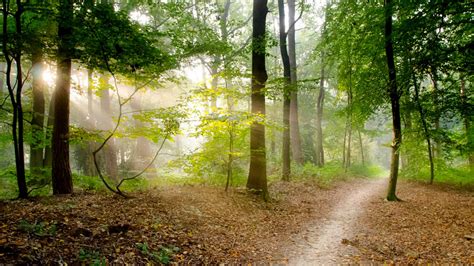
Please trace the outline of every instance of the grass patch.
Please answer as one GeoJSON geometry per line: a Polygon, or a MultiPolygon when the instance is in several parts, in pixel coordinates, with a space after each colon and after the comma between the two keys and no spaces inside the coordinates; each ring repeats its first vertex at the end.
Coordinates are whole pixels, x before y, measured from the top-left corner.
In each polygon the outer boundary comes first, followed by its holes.
{"type": "MultiPolygon", "coordinates": [[[[468,166],[457,167],[447,166],[439,166],[436,168],[435,166],[435,174],[434,183],[443,184],[449,185],[464,189],[474,189],[474,170],[468,166]]],[[[400,174],[401,178],[409,180],[428,182],[430,181],[430,171],[429,167],[423,167],[415,169],[410,169],[402,170],[400,174]]]]}
{"type": "Polygon", "coordinates": [[[309,163],[302,166],[298,166],[294,165],[292,168],[292,180],[311,180],[316,182],[320,187],[330,187],[334,182],[339,181],[350,180],[356,178],[378,178],[386,175],[386,172],[380,167],[376,165],[359,165],[357,164],[350,167],[347,170],[343,168],[339,162],[330,162],[323,167],[319,167],[309,163]]]}

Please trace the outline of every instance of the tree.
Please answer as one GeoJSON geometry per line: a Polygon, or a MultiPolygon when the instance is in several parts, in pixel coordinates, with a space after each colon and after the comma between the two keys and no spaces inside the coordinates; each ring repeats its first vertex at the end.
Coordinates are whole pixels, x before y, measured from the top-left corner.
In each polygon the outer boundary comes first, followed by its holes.
{"type": "MultiPolygon", "coordinates": [[[[325,80],[325,52],[321,51],[320,59],[321,61],[320,83],[319,86],[320,88],[317,100],[316,113],[316,145],[315,156],[314,161],[316,165],[320,166],[324,166],[324,158],[323,135],[323,130],[322,125],[324,104],[325,94],[325,90],[324,86],[325,80]]],[[[326,30],[326,15],[325,20],[322,28],[322,32],[321,37],[324,39],[326,36],[325,32],[326,30]]]]}
{"type": "MultiPolygon", "coordinates": [[[[112,131],[114,127],[113,120],[113,113],[111,107],[111,87],[108,82],[109,78],[108,74],[102,73],[99,78],[100,96],[100,106],[102,113],[106,115],[105,121],[100,121],[102,125],[101,129],[105,131],[112,131]]],[[[111,138],[108,142],[104,149],[103,162],[105,165],[106,172],[109,177],[116,182],[118,182],[118,176],[117,153],[116,142],[115,138],[111,138]]]]}
{"type": "Polygon", "coordinates": [[[251,111],[257,118],[251,125],[250,148],[250,163],[249,174],[246,188],[258,190],[266,200],[268,196],[266,165],[265,136],[265,128],[263,121],[265,114],[265,94],[264,90],[266,81],[268,79],[265,62],[266,32],[266,18],[268,11],[267,4],[267,0],[253,0],[253,17],[252,48],[252,69],[251,92],[251,111]]]}
{"type": "Polygon", "coordinates": [[[295,17],[295,11],[296,7],[295,0],[288,0],[288,14],[290,26],[288,30],[288,44],[290,67],[291,73],[290,77],[290,81],[292,89],[291,93],[290,114],[290,122],[291,146],[292,150],[293,160],[299,164],[303,164],[303,156],[302,152],[299,126],[298,105],[297,73],[296,52],[295,26],[296,22],[295,17]]]}
{"type": "Polygon", "coordinates": [[[291,74],[290,59],[288,54],[287,45],[287,36],[285,22],[285,9],[283,0],[278,0],[279,18],[279,32],[280,50],[283,66],[284,85],[283,86],[283,133],[282,156],[282,179],[285,181],[289,181],[291,172],[290,149],[290,107],[291,103],[290,96],[289,86],[291,78],[291,74]]]}
{"type": "Polygon", "coordinates": [[[44,94],[45,86],[42,75],[45,67],[43,60],[41,51],[37,50],[32,54],[33,89],[33,109],[31,130],[32,138],[32,142],[30,145],[30,172],[32,177],[40,176],[42,171],[44,158],[43,154],[44,148],[44,130],[45,108],[45,96],[44,94]]]}
{"type": "Polygon", "coordinates": [[[57,60],[57,75],[56,88],[54,97],[54,120],[52,144],[52,156],[53,154],[52,169],[53,194],[69,194],[73,192],[72,176],[69,158],[69,110],[72,58],[72,51],[74,47],[73,40],[73,0],[60,1],[58,23],[58,39],[59,37],[57,60]]]}
{"type": "Polygon", "coordinates": [[[2,14],[3,18],[2,29],[2,50],[6,65],[6,84],[10,101],[12,106],[13,115],[11,127],[12,127],[12,132],[15,156],[16,173],[19,192],[19,198],[27,198],[28,194],[25,173],[24,128],[24,120],[22,97],[22,91],[24,85],[22,63],[22,52],[23,48],[22,33],[22,17],[24,10],[22,2],[18,0],[14,4],[7,0],[2,0],[2,14]],[[13,14],[15,32],[10,35],[9,28],[9,18],[13,14]],[[14,83],[11,78],[13,63],[16,65],[16,75],[14,83]],[[12,13],[10,9],[11,3],[17,9],[12,13]]]}
{"type": "Polygon", "coordinates": [[[388,70],[389,82],[389,94],[391,103],[392,115],[393,139],[391,149],[392,147],[390,169],[390,177],[388,191],[386,199],[389,201],[397,201],[399,200],[396,195],[396,190],[399,166],[399,150],[401,145],[402,139],[400,109],[400,93],[397,87],[396,74],[396,70],[395,66],[392,36],[392,18],[393,8],[391,0],[385,0],[385,30],[384,34],[385,38],[385,47],[388,70]]]}

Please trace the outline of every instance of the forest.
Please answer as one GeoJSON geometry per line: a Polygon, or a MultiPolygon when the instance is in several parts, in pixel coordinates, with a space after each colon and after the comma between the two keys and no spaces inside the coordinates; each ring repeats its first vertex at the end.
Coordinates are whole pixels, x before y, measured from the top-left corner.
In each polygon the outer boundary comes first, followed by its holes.
{"type": "Polygon", "coordinates": [[[474,263],[474,4],[468,0],[377,0],[371,1],[325,0],[2,0],[0,81],[0,264],[159,264],[279,264],[300,265],[474,263]]]}

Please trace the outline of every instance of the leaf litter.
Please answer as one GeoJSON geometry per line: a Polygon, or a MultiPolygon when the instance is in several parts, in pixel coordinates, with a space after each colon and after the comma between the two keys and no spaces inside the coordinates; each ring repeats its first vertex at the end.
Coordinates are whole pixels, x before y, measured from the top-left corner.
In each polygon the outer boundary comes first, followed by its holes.
{"type": "MultiPolygon", "coordinates": [[[[309,248],[304,234],[314,234],[314,226],[326,222],[344,194],[351,193],[357,186],[364,186],[364,180],[354,180],[336,184],[331,189],[321,188],[314,182],[276,182],[271,185],[272,201],[266,202],[242,189],[235,189],[225,194],[221,187],[198,186],[178,186],[166,187],[134,193],[130,200],[103,193],[78,193],[71,196],[47,197],[24,200],[0,202],[0,263],[22,264],[27,263],[87,263],[98,264],[111,263],[148,264],[271,263],[288,263],[290,257],[298,256],[300,249],[309,248]]],[[[346,262],[386,262],[390,263],[439,262],[473,263],[473,242],[465,237],[473,234],[473,194],[453,190],[445,190],[416,183],[402,182],[399,195],[406,202],[390,203],[383,201],[381,197],[372,197],[365,206],[365,210],[350,229],[351,233],[339,240],[342,249],[349,244],[355,248],[350,254],[341,254],[337,261],[346,262]]]]}

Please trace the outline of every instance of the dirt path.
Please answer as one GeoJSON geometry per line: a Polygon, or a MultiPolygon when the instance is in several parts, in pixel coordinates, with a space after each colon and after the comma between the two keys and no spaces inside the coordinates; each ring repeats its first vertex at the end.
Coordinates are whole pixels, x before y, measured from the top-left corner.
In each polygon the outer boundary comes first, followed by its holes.
{"type": "Polygon", "coordinates": [[[296,237],[295,241],[296,245],[294,248],[298,249],[297,254],[291,255],[289,261],[289,265],[331,265],[340,262],[343,257],[350,256],[356,250],[345,242],[352,238],[354,230],[357,226],[358,219],[371,199],[377,198],[381,199],[386,188],[387,179],[378,179],[344,185],[338,192],[337,200],[339,199],[326,219],[322,221],[317,221],[317,224],[310,225],[305,232],[296,237]]]}

